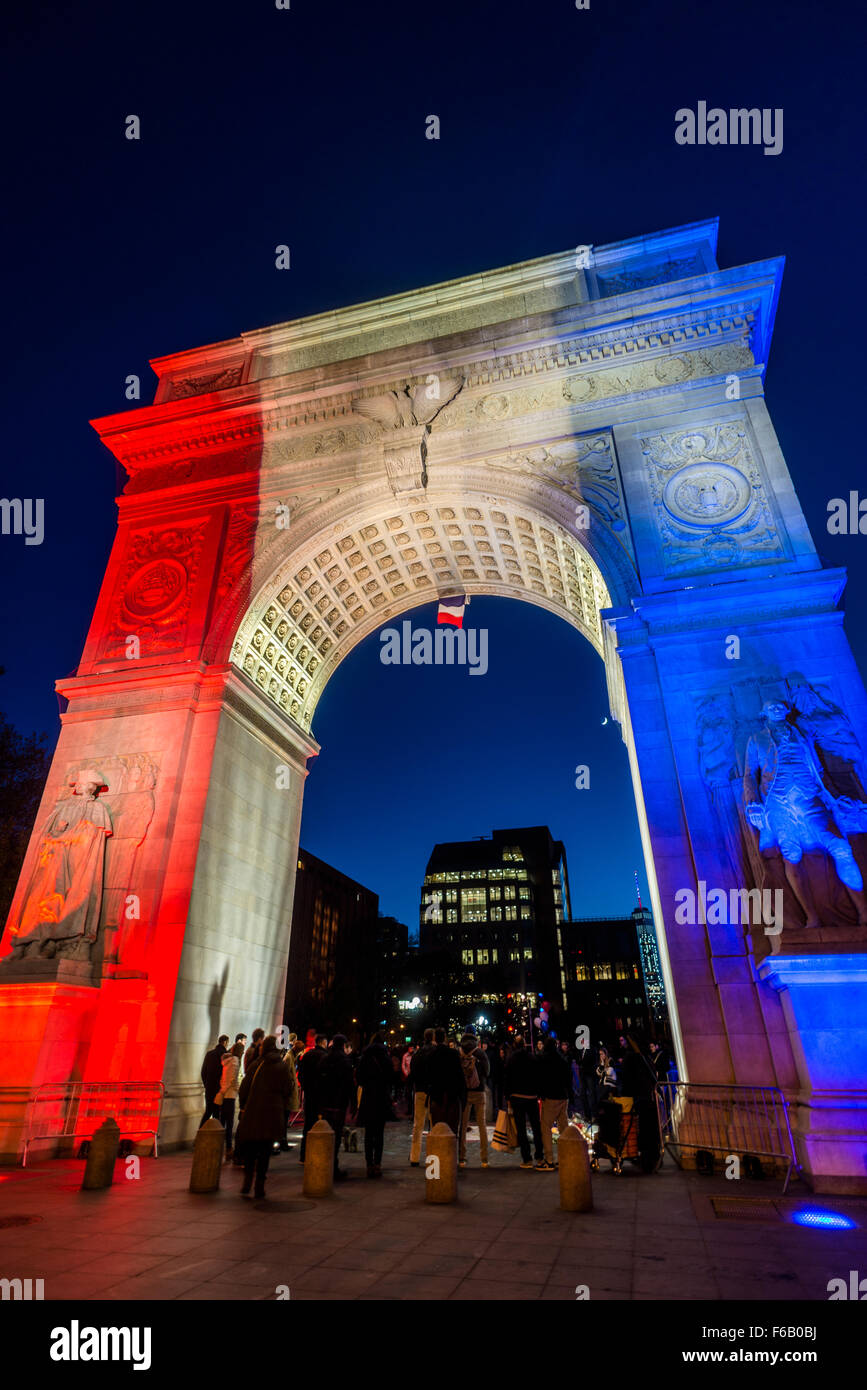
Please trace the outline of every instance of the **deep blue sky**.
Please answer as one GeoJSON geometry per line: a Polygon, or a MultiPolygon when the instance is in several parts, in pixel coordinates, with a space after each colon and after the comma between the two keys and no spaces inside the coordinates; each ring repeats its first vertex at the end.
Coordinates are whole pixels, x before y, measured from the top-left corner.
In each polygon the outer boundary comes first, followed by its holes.
{"type": "MultiPolygon", "coordinates": [[[[264,1],[127,5],[92,0],[85,6],[20,5],[11,15],[0,92],[5,140],[3,298],[6,337],[3,495],[45,497],[47,538],[40,548],[0,538],[4,610],[0,706],[22,729],[58,730],[53,678],[75,669],[113,534],[118,471],[86,421],[124,408],[124,378],[133,371],[152,384],[146,358],[237,335],[239,331],[588,243],[607,242],[719,214],[721,266],[786,254],[787,264],[767,381],[768,404],[817,545],[826,563],[849,565],[848,630],[865,669],[867,538],[826,535],[827,499],[867,485],[863,456],[863,7],[743,0],[723,5],[596,0],[582,13],[568,0],[508,5],[499,0],[439,0],[433,5],[295,0],[287,13],[264,1]],[[674,111],[697,103],[784,108],[784,153],[774,158],[755,148],[677,146],[674,111]],[[274,246],[291,245],[292,271],[274,270],[274,246]],[[142,117],[142,142],[123,139],[127,114],[142,117]],[[441,116],[441,141],[423,138],[427,114],[441,116]]],[[[472,610],[491,627],[492,675],[480,680],[450,670],[406,686],[363,647],[343,665],[324,696],[313,727],[326,747],[309,780],[304,837],[310,848],[379,890],[384,910],[412,917],[420,871],[435,839],[543,820],[568,844],[576,912],[628,909],[638,841],[625,761],[616,730],[599,726],[605,699],[601,663],[578,637],[539,610],[481,599],[472,610]],[[603,772],[589,793],[573,791],[569,768],[596,759],[603,772]],[[528,648],[545,653],[530,685],[528,648]],[[371,796],[383,819],[356,811],[371,796]]]]}

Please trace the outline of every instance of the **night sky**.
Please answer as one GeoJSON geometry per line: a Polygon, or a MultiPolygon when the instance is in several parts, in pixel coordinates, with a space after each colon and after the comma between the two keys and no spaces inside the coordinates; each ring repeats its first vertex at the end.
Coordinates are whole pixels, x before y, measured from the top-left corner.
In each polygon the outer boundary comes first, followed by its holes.
{"type": "MultiPolygon", "coordinates": [[[[6,327],[3,495],[44,497],[47,533],[41,547],[0,537],[4,614],[0,708],[23,731],[60,729],[53,680],[75,670],[111,543],[122,474],[87,420],[126,408],[124,378],[139,373],[147,403],[155,381],[146,360],[265,325],[564,250],[577,244],[604,244],[719,214],[721,267],[784,254],[787,260],[767,381],[767,403],[823,562],[848,567],[847,628],[863,671],[867,668],[866,539],[826,533],[827,500],[867,486],[863,441],[863,7],[857,4],[638,2],[539,0],[533,5],[476,0],[410,5],[381,0],[292,0],[289,12],[266,2],[89,4],[20,6],[8,17],[1,99],[6,150],[3,307],[6,327]],[[755,147],[683,147],[674,142],[675,110],[698,103],[784,109],[784,150],[776,158],[755,147]],[[292,271],[275,270],[274,247],[291,245],[292,271]],[[142,140],[124,139],[126,115],[141,117],[142,140]],[[440,116],[441,140],[425,139],[425,116],[440,116]]],[[[624,748],[607,714],[603,665],[586,641],[558,619],[525,603],[476,598],[468,621],[490,629],[490,673],[481,679],[455,668],[383,668],[374,634],[338,669],[313,719],[323,751],[308,778],[302,844],[380,893],[382,909],[414,922],[424,865],[435,841],[489,834],[493,827],[545,823],[568,847],[574,914],[628,912],[641,853],[624,748]],[[576,764],[591,766],[590,790],[574,789],[576,764]]],[[[413,621],[435,621],[429,605],[413,621]]]]}

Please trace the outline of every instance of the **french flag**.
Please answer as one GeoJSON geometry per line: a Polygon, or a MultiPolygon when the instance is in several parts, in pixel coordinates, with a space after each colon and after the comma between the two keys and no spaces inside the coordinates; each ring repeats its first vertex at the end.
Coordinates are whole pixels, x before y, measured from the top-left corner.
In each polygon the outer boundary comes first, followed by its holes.
{"type": "Polygon", "coordinates": [[[439,603],[437,619],[438,625],[448,624],[462,629],[465,608],[469,600],[465,594],[444,597],[439,603]]]}

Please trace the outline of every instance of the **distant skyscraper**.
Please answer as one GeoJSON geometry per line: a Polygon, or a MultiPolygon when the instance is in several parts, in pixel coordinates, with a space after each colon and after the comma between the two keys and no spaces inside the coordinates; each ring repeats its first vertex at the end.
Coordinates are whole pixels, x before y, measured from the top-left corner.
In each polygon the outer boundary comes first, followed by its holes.
{"type": "Polygon", "coordinates": [[[655,928],[651,911],[641,906],[639,895],[639,906],[631,912],[636,924],[642,971],[650,1016],[655,1021],[667,1020],[667,1003],[655,928]]]}

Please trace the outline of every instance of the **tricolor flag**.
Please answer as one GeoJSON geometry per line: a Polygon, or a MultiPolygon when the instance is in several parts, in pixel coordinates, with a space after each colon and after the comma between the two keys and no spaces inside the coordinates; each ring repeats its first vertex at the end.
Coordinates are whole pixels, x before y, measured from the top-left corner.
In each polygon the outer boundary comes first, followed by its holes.
{"type": "Polygon", "coordinates": [[[468,597],[464,594],[446,596],[439,602],[437,619],[438,625],[447,624],[462,628],[465,608],[469,601],[468,597]]]}

